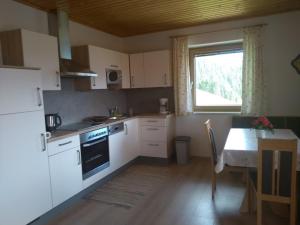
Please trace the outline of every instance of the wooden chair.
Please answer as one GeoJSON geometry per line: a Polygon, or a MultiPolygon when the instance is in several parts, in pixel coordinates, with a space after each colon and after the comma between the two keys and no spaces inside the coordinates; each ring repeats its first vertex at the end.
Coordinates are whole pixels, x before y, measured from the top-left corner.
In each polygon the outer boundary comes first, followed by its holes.
{"type": "Polygon", "coordinates": [[[256,192],[257,208],[257,225],[262,225],[262,201],[281,203],[290,205],[290,225],[296,225],[296,175],[297,153],[297,140],[262,139],[258,138],[258,156],[257,171],[249,172],[250,181],[249,183],[256,192]]]}
{"type": "Polygon", "coordinates": [[[217,163],[218,159],[217,155],[217,151],[215,142],[213,130],[211,126],[210,120],[208,120],[204,123],[207,131],[207,136],[210,144],[210,148],[211,170],[211,177],[212,195],[212,199],[214,200],[216,189],[216,176],[215,167],[217,163]]]}

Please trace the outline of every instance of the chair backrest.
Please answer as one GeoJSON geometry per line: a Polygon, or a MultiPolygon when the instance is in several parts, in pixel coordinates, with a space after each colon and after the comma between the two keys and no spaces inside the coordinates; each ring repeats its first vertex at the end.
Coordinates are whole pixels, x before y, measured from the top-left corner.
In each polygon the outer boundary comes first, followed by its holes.
{"type": "Polygon", "coordinates": [[[297,140],[295,139],[286,140],[280,139],[264,139],[258,138],[258,144],[257,185],[257,194],[260,195],[261,199],[266,201],[270,201],[284,203],[290,203],[292,199],[296,199],[296,183],[297,145],[297,140]]]}
{"type": "Polygon", "coordinates": [[[217,163],[217,151],[215,141],[214,134],[213,130],[211,126],[210,120],[207,120],[205,123],[205,125],[207,133],[208,138],[210,145],[211,156],[212,164],[215,166],[217,163]]]}

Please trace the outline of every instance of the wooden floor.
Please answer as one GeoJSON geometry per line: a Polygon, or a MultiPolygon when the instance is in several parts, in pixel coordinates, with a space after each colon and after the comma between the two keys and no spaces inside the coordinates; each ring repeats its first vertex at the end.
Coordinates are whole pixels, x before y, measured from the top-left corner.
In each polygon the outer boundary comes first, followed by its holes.
{"type": "MultiPolygon", "coordinates": [[[[245,193],[245,187],[241,174],[228,171],[224,171],[217,179],[217,191],[215,201],[211,201],[210,176],[210,164],[208,160],[194,157],[188,165],[180,166],[173,164],[166,166],[159,166],[140,164],[135,164],[107,183],[100,187],[95,192],[88,195],[77,204],[62,213],[59,217],[54,219],[49,225],[237,225],[241,224],[246,225],[255,225],[255,215],[249,215],[246,213],[240,213],[240,209],[245,193]]],[[[266,206],[264,212],[264,225],[284,225],[289,223],[286,219],[275,217],[266,206]]]]}

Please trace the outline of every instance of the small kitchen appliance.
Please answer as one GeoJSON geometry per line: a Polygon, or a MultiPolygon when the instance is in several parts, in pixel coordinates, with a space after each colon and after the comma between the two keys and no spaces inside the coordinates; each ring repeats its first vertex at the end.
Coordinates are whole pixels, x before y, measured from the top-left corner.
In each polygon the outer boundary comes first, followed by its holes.
{"type": "MultiPolygon", "coordinates": [[[[107,85],[108,89],[115,89],[117,90],[121,88],[122,86],[122,72],[121,70],[113,69],[106,69],[106,73],[107,85]]],[[[113,66],[112,64],[111,66],[113,66]]]]}
{"type": "Polygon", "coordinates": [[[168,112],[169,109],[168,108],[168,98],[160,98],[160,114],[168,114],[169,110],[168,112]]]}
{"type": "Polygon", "coordinates": [[[49,132],[51,132],[55,130],[60,126],[61,126],[62,122],[62,120],[60,116],[56,113],[52,114],[46,114],[45,116],[46,130],[49,132]]]}

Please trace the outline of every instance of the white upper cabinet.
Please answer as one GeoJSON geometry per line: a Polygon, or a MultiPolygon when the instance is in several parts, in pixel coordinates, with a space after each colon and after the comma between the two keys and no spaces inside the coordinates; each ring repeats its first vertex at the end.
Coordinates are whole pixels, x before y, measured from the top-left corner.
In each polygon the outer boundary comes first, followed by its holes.
{"type": "Polygon", "coordinates": [[[172,86],[171,82],[170,67],[170,51],[168,50],[164,50],[162,51],[158,51],[148,52],[144,53],[144,65],[145,83],[145,87],[167,87],[172,86]]]}
{"type": "Polygon", "coordinates": [[[144,60],[143,53],[139,53],[135,54],[131,54],[130,57],[130,68],[131,84],[131,88],[141,88],[145,87],[145,83],[144,68],[144,60]]]}
{"type": "Polygon", "coordinates": [[[134,88],[140,88],[161,87],[168,87],[172,86],[172,80],[170,66],[170,50],[163,50],[161,51],[156,51],[143,53],[131,54],[130,57],[131,87],[134,88]]]}
{"type": "Polygon", "coordinates": [[[23,66],[28,67],[36,67],[41,68],[43,90],[61,90],[59,63],[58,45],[57,38],[49,35],[34,32],[22,29],[17,30],[1,32],[0,37],[2,45],[2,51],[3,63],[7,65],[23,66]]]}
{"type": "Polygon", "coordinates": [[[43,110],[43,97],[41,79],[41,71],[39,70],[15,69],[5,68],[0,68],[0,100],[1,104],[0,111],[0,115],[12,113],[24,112],[33,111],[43,110]]]}
{"type": "Polygon", "coordinates": [[[100,48],[104,53],[105,57],[105,67],[109,69],[111,69],[120,70],[121,64],[121,54],[118,52],[106,49],[100,48]]]}
{"type": "Polygon", "coordinates": [[[130,80],[129,63],[129,55],[124,53],[120,53],[121,62],[120,64],[120,68],[122,72],[122,87],[123,89],[127,89],[130,88],[130,80]]]}
{"type": "Polygon", "coordinates": [[[96,72],[98,76],[90,78],[91,79],[91,83],[90,88],[93,89],[107,89],[106,76],[106,70],[107,62],[106,53],[103,49],[96,47],[92,46],[88,46],[88,51],[89,67],[91,71],[96,72]]]}
{"type": "Polygon", "coordinates": [[[75,80],[75,85],[76,89],[80,90],[103,89],[107,89],[106,73],[106,69],[121,70],[124,81],[122,84],[122,88],[129,88],[130,81],[129,74],[129,65],[128,54],[121,53],[116,51],[106,49],[94,46],[89,45],[87,46],[80,46],[72,47],[72,59],[78,63],[86,67],[92,71],[97,73],[98,76],[96,77],[75,80]]]}

